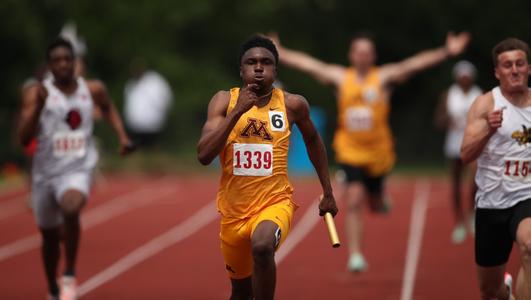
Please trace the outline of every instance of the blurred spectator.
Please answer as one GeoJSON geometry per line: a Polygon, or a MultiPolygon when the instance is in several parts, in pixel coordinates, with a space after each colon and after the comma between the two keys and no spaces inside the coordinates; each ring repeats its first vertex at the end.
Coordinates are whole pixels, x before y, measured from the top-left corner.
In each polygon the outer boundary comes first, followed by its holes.
{"type": "Polygon", "coordinates": [[[127,129],[134,143],[141,146],[150,146],[156,143],[158,137],[164,128],[173,97],[170,85],[162,75],[152,70],[148,70],[143,59],[137,58],[131,64],[131,73],[132,77],[126,84],[124,92],[125,98],[124,116],[127,129]]]}
{"type": "Polygon", "coordinates": [[[74,53],[76,58],[75,71],[75,76],[86,76],[86,65],[84,59],[87,53],[87,48],[85,40],[82,36],[78,35],[76,23],[72,22],[68,22],[63,26],[59,35],[60,36],[70,41],[74,49],[74,53]]]}
{"type": "MultiPolygon", "coordinates": [[[[59,35],[60,36],[70,41],[74,49],[75,59],[75,67],[74,71],[76,76],[86,77],[87,70],[85,60],[88,50],[84,37],[79,35],[77,29],[77,25],[72,21],[67,23],[63,26],[59,35]]],[[[100,121],[102,118],[102,113],[98,106],[94,106],[93,115],[94,121],[100,121]]]]}
{"type": "Polygon", "coordinates": [[[457,63],[453,69],[454,82],[444,94],[441,100],[437,110],[435,119],[437,127],[445,129],[447,133],[444,148],[444,153],[450,164],[450,172],[452,187],[453,206],[455,221],[455,226],[451,236],[451,239],[454,244],[460,244],[465,240],[467,232],[467,215],[470,215],[468,227],[471,233],[473,233],[473,215],[476,187],[474,182],[474,178],[476,166],[475,163],[468,165],[471,173],[470,188],[470,207],[467,213],[465,206],[462,202],[462,188],[461,181],[466,169],[460,158],[460,151],[466,125],[468,110],[476,98],[482,94],[482,90],[475,85],[476,69],[474,65],[467,61],[463,60],[457,63]]]}

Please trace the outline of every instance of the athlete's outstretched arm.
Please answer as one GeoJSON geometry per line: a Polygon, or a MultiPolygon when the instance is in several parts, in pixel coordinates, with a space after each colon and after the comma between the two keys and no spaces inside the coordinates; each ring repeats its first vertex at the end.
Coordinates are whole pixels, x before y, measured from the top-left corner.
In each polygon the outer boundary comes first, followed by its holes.
{"type": "Polygon", "coordinates": [[[231,131],[236,124],[240,117],[254,105],[258,99],[257,94],[252,90],[256,88],[256,84],[250,84],[240,90],[239,96],[236,105],[228,115],[226,113],[230,99],[230,93],[226,91],[221,91],[215,94],[209,103],[207,119],[203,127],[200,139],[197,146],[197,151],[198,159],[202,165],[209,165],[222,150],[231,131]]]}
{"type": "Polygon", "coordinates": [[[104,118],[108,121],[116,133],[119,139],[120,147],[120,154],[123,155],[133,152],[134,148],[124,128],[122,120],[119,114],[110,97],[104,84],[100,81],[96,80],[86,81],[95,103],[100,109],[104,118]]]}
{"type": "Polygon", "coordinates": [[[390,85],[404,82],[416,73],[441,63],[448,58],[459,55],[466,49],[470,39],[470,34],[467,32],[463,32],[456,34],[448,32],[445,45],[438,48],[423,51],[400,62],[382,65],[380,69],[380,78],[382,82],[382,85],[390,85]]]}
{"type": "Polygon", "coordinates": [[[303,72],[307,73],[322,83],[338,86],[342,83],[346,69],[345,67],[338,65],[325,63],[305,53],[283,47],[280,42],[278,35],[272,33],[269,37],[275,44],[279,53],[279,58],[280,62],[288,66],[303,72]]]}
{"type": "Polygon", "coordinates": [[[469,163],[477,159],[481,153],[491,137],[497,130],[502,125],[503,117],[502,113],[503,109],[494,110],[494,101],[491,93],[487,93],[479,97],[475,100],[468,113],[467,118],[467,124],[461,149],[461,158],[464,163],[469,163]]]}
{"type": "Polygon", "coordinates": [[[321,216],[328,212],[335,216],[338,210],[336,205],[331,186],[328,165],[326,150],[324,144],[313,123],[310,118],[308,102],[302,96],[286,93],[286,106],[293,118],[292,122],[297,125],[303,137],[309,157],[318,175],[323,191],[323,198],[319,205],[319,213],[321,216]]]}
{"type": "Polygon", "coordinates": [[[27,89],[22,96],[22,102],[21,113],[18,128],[18,134],[21,144],[27,145],[36,134],[41,111],[43,109],[47,95],[46,89],[40,84],[35,84],[27,89]]]}

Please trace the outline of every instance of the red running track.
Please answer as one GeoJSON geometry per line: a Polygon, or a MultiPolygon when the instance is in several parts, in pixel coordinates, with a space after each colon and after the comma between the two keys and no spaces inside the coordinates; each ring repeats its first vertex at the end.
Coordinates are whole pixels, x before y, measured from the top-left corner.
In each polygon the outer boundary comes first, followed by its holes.
{"type": "MultiPolygon", "coordinates": [[[[453,222],[450,206],[448,183],[441,179],[392,177],[388,185],[389,194],[393,200],[393,212],[388,216],[366,215],[365,251],[370,267],[367,273],[355,275],[345,272],[347,249],[343,231],[343,218],[340,214],[335,220],[344,246],[337,249],[330,247],[324,223],[317,216],[315,200],[320,191],[317,179],[294,179],[295,194],[294,199],[300,206],[290,236],[277,255],[278,271],[276,299],[442,299],[479,299],[473,257],[473,241],[470,237],[462,246],[451,245],[450,238],[453,222]]],[[[84,229],[78,265],[78,279],[83,299],[228,299],[230,288],[219,249],[218,232],[218,217],[213,204],[218,181],[215,177],[137,176],[114,175],[97,185],[82,218],[84,229]]],[[[0,191],[0,299],[45,299],[46,288],[38,246],[40,241],[30,210],[25,207],[26,189],[0,191]]],[[[514,250],[508,269],[514,274],[519,261],[514,250]]]]}

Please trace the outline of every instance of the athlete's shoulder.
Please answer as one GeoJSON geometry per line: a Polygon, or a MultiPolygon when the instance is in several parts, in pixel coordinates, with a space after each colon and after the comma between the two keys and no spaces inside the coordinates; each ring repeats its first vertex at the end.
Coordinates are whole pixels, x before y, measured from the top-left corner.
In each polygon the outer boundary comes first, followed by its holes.
{"type": "Polygon", "coordinates": [[[487,92],[480,95],[476,98],[475,102],[477,102],[484,105],[493,104],[494,102],[494,96],[491,90],[487,92]]]}
{"type": "Polygon", "coordinates": [[[478,116],[482,117],[489,113],[489,112],[493,110],[494,106],[494,97],[492,91],[483,94],[477,97],[473,104],[470,111],[474,111],[476,116],[478,116]]]}
{"type": "Polygon", "coordinates": [[[212,98],[230,98],[231,94],[231,91],[227,90],[219,90],[214,94],[212,98]]]}
{"type": "Polygon", "coordinates": [[[228,108],[230,101],[231,95],[230,91],[225,90],[221,90],[217,92],[216,92],[211,99],[208,108],[209,112],[216,113],[225,114],[228,108]]]}
{"type": "Polygon", "coordinates": [[[211,100],[211,104],[212,102],[221,103],[226,103],[228,106],[228,104],[230,101],[231,96],[231,92],[226,90],[220,90],[214,94],[211,100]]]}
{"type": "Polygon", "coordinates": [[[91,92],[92,93],[98,93],[106,90],[107,89],[105,84],[101,80],[97,79],[86,79],[82,78],[80,79],[84,80],[88,88],[91,92]]]}
{"type": "Polygon", "coordinates": [[[108,92],[105,83],[100,80],[96,79],[91,79],[89,80],[81,78],[85,81],[86,86],[94,100],[97,102],[103,101],[104,103],[110,101],[108,92]]]}
{"type": "Polygon", "coordinates": [[[32,98],[36,97],[38,98],[45,99],[48,95],[48,91],[42,82],[35,82],[30,85],[25,87],[23,91],[23,97],[26,98],[32,98]]]}
{"type": "Polygon", "coordinates": [[[37,85],[37,89],[38,97],[44,98],[48,97],[48,90],[47,90],[42,82],[39,82],[37,85]]]}
{"type": "Polygon", "coordinates": [[[305,109],[310,106],[309,105],[307,100],[304,96],[297,94],[290,93],[283,90],[284,94],[284,98],[285,104],[287,109],[294,111],[305,109]]]}
{"type": "Polygon", "coordinates": [[[356,76],[357,71],[356,68],[352,66],[343,67],[341,74],[343,74],[342,75],[339,81],[339,84],[343,85],[353,81],[350,79],[356,76]]]}
{"type": "Polygon", "coordinates": [[[305,97],[301,95],[289,93],[284,91],[285,97],[285,102],[286,110],[288,114],[290,120],[294,122],[298,122],[298,120],[309,118],[309,113],[310,109],[309,104],[305,97]]]}

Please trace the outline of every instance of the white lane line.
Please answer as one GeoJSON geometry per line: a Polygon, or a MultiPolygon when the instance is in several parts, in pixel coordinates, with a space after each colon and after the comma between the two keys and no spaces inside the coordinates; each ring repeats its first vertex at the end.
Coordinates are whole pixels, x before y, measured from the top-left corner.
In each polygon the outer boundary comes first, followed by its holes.
{"type": "Polygon", "coordinates": [[[216,203],[212,202],[202,208],[193,215],[184,221],[162,234],[136,249],[113,264],[109,267],[94,276],[90,278],[79,286],[79,292],[80,296],[84,295],[115,278],[139,264],[169,247],[187,238],[216,219],[218,215],[215,204],[216,203]]]}
{"type": "Polygon", "coordinates": [[[317,205],[318,207],[318,198],[310,206],[300,220],[289,234],[287,238],[275,255],[275,260],[277,265],[281,263],[288,254],[310,233],[315,226],[321,219],[318,214],[317,205]]]}
{"type": "MultiPolygon", "coordinates": [[[[15,196],[14,198],[1,202],[0,203],[0,220],[13,216],[20,213],[27,212],[31,212],[31,209],[25,201],[31,201],[31,199],[26,199],[32,196],[30,193],[24,193],[21,195],[15,196]]],[[[99,183],[96,187],[100,190],[103,190],[108,183],[103,184],[99,183]]],[[[100,174],[99,176],[104,176],[100,174]]],[[[100,180],[102,179],[97,179],[100,180]]]]}
{"type": "Polygon", "coordinates": [[[26,211],[30,211],[30,208],[27,206],[26,201],[27,198],[30,197],[29,194],[24,194],[0,203],[0,220],[2,220],[16,214],[21,213],[26,211]]]}
{"type": "MultiPolygon", "coordinates": [[[[119,196],[105,203],[90,210],[81,217],[82,227],[83,231],[87,230],[106,221],[139,207],[144,206],[157,199],[162,198],[170,194],[175,192],[175,187],[159,188],[161,187],[150,187],[139,190],[134,190],[124,195],[119,196]]],[[[4,260],[19,254],[38,248],[41,240],[40,235],[37,233],[2,246],[0,248],[0,261],[4,260]]]]}
{"type": "Polygon", "coordinates": [[[412,207],[407,252],[401,292],[401,300],[412,300],[415,282],[416,272],[422,244],[422,240],[426,216],[426,212],[429,204],[430,188],[430,183],[424,180],[416,183],[414,201],[412,207]]]}
{"type": "MultiPolygon", "coordinates": [[[[26,202],[28,201],[32,202],[30,198],[32,193],[24,193],[15,197],[4,201],[0,202],[0,220],[2,220],[21,213],[26,212],[31,212],[31,207],[27,206],[32,203],[26,202]]],[[[98,184],[97,189],[103,189],[104,184],[98,184]]]]}

